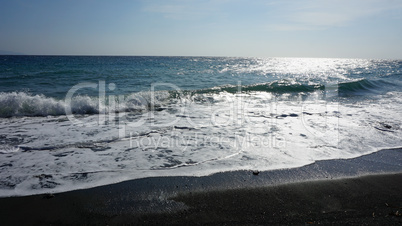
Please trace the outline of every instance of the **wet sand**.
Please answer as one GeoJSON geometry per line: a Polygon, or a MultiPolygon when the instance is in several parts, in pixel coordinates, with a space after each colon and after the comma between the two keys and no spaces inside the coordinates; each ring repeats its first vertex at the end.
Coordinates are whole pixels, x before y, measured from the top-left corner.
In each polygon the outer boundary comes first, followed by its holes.
{"type": "Polygon", "coordinates": [[[189,194],[175,197],[174,200],[183,202],[191,208],[187,211],[173,215],[165,215],[166,221],[170,222],[185,223],[198,222],[202,224],[308,224],[355,224],[359,225],[366,224],[372,224],[393,225],[402,223],[402,174],[393,174],[395,175],[368,176],[350,179],[329,180],[298,183],[260,188],[250,189],[245,189],[189,194]]]}
{"type": "Polygon", "coordinates": [[[398,174],[376,175],[345,179],[311,181],[264,187],[184,193],[167,199],[171,202],[180,202],[185,204],[181,210],[170,209],[157,213],[135,211],[135,209],[130,209],[130,205],[136,206],[136,201],[130,202],[130,198],[124,193],[113,193],[113,188],[110,189],[110,200],[106,194],[100,194],[99,190],[89,189],[58,194],[54,196],[46,195],[6,198],[0,199],[1,225],[27,225],[36,224],[41,225],[58,224],[113,224],[192,224],[302,224],[342,224],[347,223],[359,225],[366,224],[396,225],[402,223],[402,173],[398,174]],[[121,197],[121,202],[109,207],[109,201],[121,197]]]}
{"type": "Polygon", "coordinates": [[[0,225],[33,225],[94,224],[108,225],[131,224],[176,224],[180,225],[197,224],[242,224],[342,224],[346,223],[360,225],[364,224],[395,225],[402,223],[402,172],[401,149],[391,149],[352,159],[319,161],[313,164],[299,168],[260,172],[255,176],[252,171],[225,172],[204,177],[172,177],[146,178],[93,188],[54,194],[45,194],[32,196],[0,198],[0,225]]]}

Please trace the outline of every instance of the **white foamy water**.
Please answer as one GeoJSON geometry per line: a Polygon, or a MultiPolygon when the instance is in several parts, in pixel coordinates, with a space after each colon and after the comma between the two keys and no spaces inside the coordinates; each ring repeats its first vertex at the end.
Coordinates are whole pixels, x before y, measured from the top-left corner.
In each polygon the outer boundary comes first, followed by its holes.
{"type": "MultiPolygon", "coordinates": [[[[147,106],[134,111],[109,111],[105,114],[80,115],[80,116],[57,114],[44,117],[22,117],[0,118],[0,196],[23,195],[58,192],[109,184],[131,179],[159,176],[201,176],[223,171],[240,170],[269,170],[302,166],[318,160],[356,157],[373,152],[385,147],[402,147],[402,131],[400,127],[402,120],[401,105],[402,93],[396,91],[365,100],[351,101],[317,91],[308,95],[300,94],[275,94],[267,92],[217,93],[199,94],[171,101],[160,102],[158,106],[147,106]]],[[[131,103],[131,109],[142,105],[134,101],[124,103],[124,109],[131,103]]],[[[54,107],[63,102],[54,103],[49,99],[44,103],[54,107]]],[[[138,100],[142,98],[130,98],[138,100]]]]}
{"type": "Polygon", "coordinates": [[[0,77],[0,196],[23,195],[65,191],[102,185],[137,178],[160,176],[200,176],[218,172],[236,170],[269,170],[302,166],[318,160],[356,157],[385,148],[402,146],[401,136],[402,104],[401,61],[395,60],[273,58],[155,57],[117,57],[1,56],[0,77]]]}

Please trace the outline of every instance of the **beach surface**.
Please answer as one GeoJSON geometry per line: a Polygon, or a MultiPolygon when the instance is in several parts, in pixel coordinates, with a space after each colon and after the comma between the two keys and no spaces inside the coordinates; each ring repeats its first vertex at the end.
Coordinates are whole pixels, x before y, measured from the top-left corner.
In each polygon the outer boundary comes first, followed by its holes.
{"type": "Polygon", "coordinates": [[[352,159],[326,160],[298,168],[259,172],[255,171],[239,171],[220,173],[204,177],[164,177],[139,179],[98,187],[55,194],[45,194],[31,196],[0,198],[0,216],[2,225],[97,224],[111,225],[122,224],[232,224],[297,224],[342,224],[346,223],[360,225],[397,225],[402,223],[402,168],[401,163],[402,149],[389,149],[352,159]]]}

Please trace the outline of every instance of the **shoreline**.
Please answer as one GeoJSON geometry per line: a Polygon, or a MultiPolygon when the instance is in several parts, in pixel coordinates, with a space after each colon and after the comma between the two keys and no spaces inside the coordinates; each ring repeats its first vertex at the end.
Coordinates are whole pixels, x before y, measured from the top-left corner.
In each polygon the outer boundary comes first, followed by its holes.
{"type": "Polygon", "coordinates": [[[402,195],[400,191],[402,184],[402,173],[398,174],[374,175],[342,179],[330,180],[309,181],[248,189],[238,189],[221,191],[201,192],[176,196],[173,200],[182,202],[191,207],[189,210],[170,215],[166,214],[147,218],[151,224],[160,220],[181,224],[186,224],[197,221],[201,224],[291,224],[384,224],[390,225],[402,223],[402,195]]]}
{"type": "Polygon", "coordinates": [[[201,224],[256,224],[279,223],[304,224],[317,223],[349,223],[360,224],[364,223],[375,224],[383,223],[392,224],[402,223],[402,219],[398,214],[402,213],[402,194],[399,190],[402,186],[402,149],[389,149],[352,159],[322,160],[303,167],[260,172],[254,176],[252,171],[236,171],[219,173],[203,177],[163,177],[138,179],[92,188],[53,194],[0,198],[0,212],[1,222],[6,225],[27,224],[121,224],[135,223],[140,224],[188,224],[194,222],[201,224]]]}
{"type": "MultiPolygon", "coordinates": [[[[157,186],[161,186],[166,190],[178,190],[172,184],[186,183],[191,185],[187,190],[224,189],[229,189],[235,187],[248,187],[272,185],[313,180],[332,179],[377,174],[397,173],[402,171],[402,147],[397,148],[381,149],[381,150],[353,158],[341,159],[318,160],[309,164],[297,167],[276,169],[261,171],[257,168],[255,169],[218,172],[201,176],[191,176],[187,175],[179,176],[148,176],[132,179],[125,180],[108,184],[102,184],[90,187],[79,187],[73,190],[61,191],[48,190],[44,189],[40,193],[16,195],[16,194],[0,196],[0,198],[34,196],[32,195],[56,194],[89,189],[127,183],[134,184],[145,184],[141,181],[149,181],[157,186]],[[254,171],[258,173],[258,177],[252,177],[254,171]],[[162,181],[157,183],[154,181],[162,181]],[[247,183],[242,182],[247,181],[247,183]]],[[[135,188],[142,190],[140,185],[135,188]]],[[[180,193],[186,190],[180,189],[180,193]]]]}
{"type": "MultiPolygon", "coordinates": [[[[256,224],[350,224],[354,225],[371,224],[396,225],[402,223],[402,194],[399,190],[402,186],[402,173],[365,176],[341,179],[309,181],[262,187],[204,191],[184,193],[168,198],[161,198],[159,205],[153,205],[154,208],[162,207],[163,211],[142,212],[134,207],[141,201],[131,199],[129,193],[122,192],[114,193],[110,191],[109,195],[100,195],[99,191],[83,190],[57,194],[53,197],[40,195],[0,199],[0,215],[2,224],[9,225],[80,224],[103,224],[110,225],[133,224],[151,225],[170,224],[178,225],[199,224],[229,224],[233,225],[256,224]]],[[[146,196],[142,201],[147,202],[146,196]]]]}

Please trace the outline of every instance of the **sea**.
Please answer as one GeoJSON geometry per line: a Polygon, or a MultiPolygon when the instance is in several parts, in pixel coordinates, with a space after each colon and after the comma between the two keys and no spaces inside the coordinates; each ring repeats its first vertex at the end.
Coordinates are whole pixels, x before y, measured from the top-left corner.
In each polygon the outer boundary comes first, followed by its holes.
{"type": "Polygon", "coordinates": [[[0,197],[61,192],[110,184],[140,178],[174,176],[205,176],[220,172],[244,170],[261,171],[286,169],[304,166],[320,160],[354,158],[388,148],[402,147],[402,60],[376,59],[274,58],[195,57],[120,56],[0,56],[0,197]]]}

